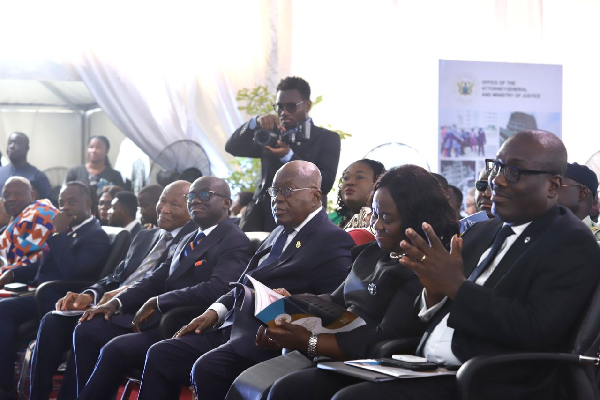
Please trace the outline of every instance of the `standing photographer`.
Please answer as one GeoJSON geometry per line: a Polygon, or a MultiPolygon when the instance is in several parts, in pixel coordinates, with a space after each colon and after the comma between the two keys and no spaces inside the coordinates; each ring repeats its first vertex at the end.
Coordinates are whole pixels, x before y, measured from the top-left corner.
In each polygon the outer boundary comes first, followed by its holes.
{"type": "Polygon", "coordinates": [[[271,185],[275,172],[284,164],[293,160],[303,160],[313,162],[321,170],[322,178],[323,205],[326,205],[326,194],[331,190],[336,176],[340,153],[340,139],[337,133],[315,126],[308,114],[312,104],[310,100],[310,85],[300,77],[288,77],[280,81],[277,87],[276,104],[272,105],[278,115],[263,115],[253,118],[236,130],[226,143],[225,149],[232,155],[242,157],[261,158],[261,180],[257,185],[253,200],[248,206],[241,219],[240,226],[244,231],[271,231],[276,227],[270,208],[271,200],[266,191],[271,185]]]}

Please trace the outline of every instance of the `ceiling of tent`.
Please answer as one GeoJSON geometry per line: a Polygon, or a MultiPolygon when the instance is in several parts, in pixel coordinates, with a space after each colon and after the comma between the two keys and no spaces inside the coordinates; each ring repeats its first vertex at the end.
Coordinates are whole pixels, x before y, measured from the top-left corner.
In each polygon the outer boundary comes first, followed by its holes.
{"type": "Polygon", "coordinates": [[[33,107],[44,107],[82,111],[98,108],[98,105],[83,82],[79,81],[46,81],[24,80],[0,79],[0,107],[14,106],[33,107]]]}

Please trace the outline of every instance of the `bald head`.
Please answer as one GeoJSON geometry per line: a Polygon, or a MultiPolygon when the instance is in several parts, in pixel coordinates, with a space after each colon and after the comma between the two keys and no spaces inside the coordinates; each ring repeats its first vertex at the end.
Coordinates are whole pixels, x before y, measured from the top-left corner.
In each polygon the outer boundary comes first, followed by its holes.
{"type": "Polygon", "coordinates": [[[322,179],[320,171],[316,165],[310,162],[298,160],[296,161],[292,161],[285,164],[278,170],[275,176],[283,177],[287,178],[292,177],[299,186],[297,187],[312,187],[317,189],[321,189],[321,183],[322,179]]]}
{"type": "Polygon", "coordinates": [[[540,130],[530,130],[520,132],[509,138],[503,145],[504,146],[512,143],[514,145],[530,147],[532,157],[531,161],[536,169],[551,171],[560,176],[564,176],[567,168],[567,151],[561,139],[552,133],[540,130]]]}
{"type": "Polygon", "coordinates": [[[26,178],[20,177],[10,177],[6,182],[3,188],[2,195],[5,201],[5,207],[8,214],[14,217],[18,216],[25,208],[33,202],[33,196],[31,184],[26,178]]]}

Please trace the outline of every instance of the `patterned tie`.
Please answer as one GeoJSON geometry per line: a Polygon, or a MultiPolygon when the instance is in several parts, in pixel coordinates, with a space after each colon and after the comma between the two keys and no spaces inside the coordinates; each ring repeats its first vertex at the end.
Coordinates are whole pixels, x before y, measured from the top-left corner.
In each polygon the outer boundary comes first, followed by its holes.
{"type": "Polygon", "coordinates": [[[187,257],[189,253],[191,253],[196,246],[199,245],[202,240],[206,236],[203,232],[199,232],[194,238],[193,240],[188,243],[184,249],[181,254],[180,260],[182,260],[186,257],[187,257]]]}
{"type": "Polygon", "coordinates": [[[283,249],[288,237],[294,230],[292,229],[287,229],[280,233],[280,234],[277,238],[273,246],[272,247],[268,257],[257,267],[260,268],[273,262],[274,261],[278,260],[282,253],[283,249]]]}
{"type": "Polygon", "coordinates": [[[469,281],[476,281],[479,277],[488,267],[494,259],[505,241],[508,237],[514,234],[514,232],[509,225],[505,225],[497,233],[490,251],[484,260],[483,259],[472,272],[468,278],[469,281]]]}
{"type": "Polygon", "coordinates": [[[172,238],[173,238],[170,232],[166,232],[157,242],[150,252],[144,259],[139,266],[130,276],[125,279],[120,286],[130,285],[150,274],[154,269],[158,260],[163,254],[172,238]]]}

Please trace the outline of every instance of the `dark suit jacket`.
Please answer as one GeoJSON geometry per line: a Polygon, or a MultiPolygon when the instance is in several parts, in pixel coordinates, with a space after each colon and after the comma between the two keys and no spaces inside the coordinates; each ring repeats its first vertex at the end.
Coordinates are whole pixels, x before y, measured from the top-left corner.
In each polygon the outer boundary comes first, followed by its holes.
{"type": "MultiPolygon", "coordinates": [[[[337,133],[318,127],[311,122],[310,140],[289,146],[295,152],[291,160],[303,160],[312,162],[320,169],[322,177],[323,204],[326,205],[326,197],[334,184],[339,161],[341,141],[337,133]]],[[[279,158],[267,154],[263,148],[255,145],[253,140],[256,129],[249,129],[247,122],[235,131],[226,143],[225,150],[235,156],[242,157],[261,158],[261,180],[257,185],[254,200],[261,199],[265,220],[269,224],[262,230],[269,231],[275,227],[275,223],[270,212],[270,199],[265,191],[271,186],[275,173],[283,164],[279,158]]]]}
{"type": "Polygon", "coordinates": [[[105,262],[110,250],[109,238],[102,228],[98,220],[94,219],[71,233],[60,233],[49,237],[46,242],[50,249],[38,270],[38,264],[32,264],[14,269],[15,281],[24,283],[33,281],[37,284],[52,280],[86,280],[95,279],[105,262]]]}
{"type": "MultiPolygon", "coordinates": [[[[283,227],[276,228],[260,247],[250,261],[240,281],[244,282],[246,273],[271,288],[286,288],[291,294],[304,293],[312,293],[316,294],[331,293],[347,276],[351,262],[350,251],[354,244],[350,235],[330,222],[326,213],[322,210],[297,233],[278,260],[257,269],[259,261],[270,249],[283,227]]],[[[240,310],[241,299],[225,325],[232,324],[231,343],[237,353],[257,361],[261,361],[274,356],[278,353],[264,350],[254,345],[254,338],[260,322],[254,315],[254,304],[243,304],[240,310]]],[[[217,300],[230,310],[234,309],[235,295],[238,291],[234,289],[217,300]]]]}
{"type": "Polygon", "coordinates": [[[186,258],[180,260],[181,253],[190,241],[194,238],[196,231],[189,234],[182,239],[171,256],[148,277],[141,280],[118,295],[122,305],[121,313],[128,314],[129,323],[135,312],[151,297],[158,296],[158,304],[161,312],[166,312],[175,307],[190,305],[203,306],[207,308],[218,298],[229,290],[228,282],[237,280],[242,272],[251,254],[252,249],[249,238],[226,217],[186,258]],[[175,267],[174,272],[169,276],[171,264],[175,267]]]}
{"type": "MultiPolygon", "coordinates": [[[[159,238],[160,234],[160,229],[151,229],[140,231],[133,240],[126,255],[125,259],[120,262],[113,273],[103,278],[95,284],[84,290],[93,289],[98,295],[98,300],[107,292],[118,288],[122,282],[136,270],[155,245],[159,238]]],[[[177,235],[171,242],[168,247],[157,261],[157,266],[165,262],[171,252],[170,249],[174,249],[182,238],[198,228],[197,224],[193,221],[190,221],[181,229],[177,235]]]]}
{"type": "Polygon", "coordinates": [[[358,315],[366,321],[365,325],[348,332],[335,333],[337,343],[347,359],[368,358],[371,347],[380,341],[404,337],[416,337],[422,335],[425,325],[417,318],[412,318],[412,314],[414,298],[421,292],[422,286],[418,276],[408,268],[399,264],[397,259],[391,259],[389,255],[390,251],[381,249],[376,242],[353,248],[353,254],[358,250],[362,250],[353,263],[351,271],[342,284],[329,296],[322,296],[358,315]]]}
{"type": "Polygon", "coordinates": [[[137,234],[143,230],[143,227],[139,222],[134,225],[135,226],[131,229],[130,234],[133,241],[137,235],[137,234]]]}
{"type": "MultiPolygon", "coordinates": [[[[512,351],[557,351],[579,316],[585,311],[600,277],[598,265],[600,258],[600,250],[589,229],[565,207],[555,206],[544,215],[530,224],[511,247],[483,286],[468,281],[462,285],[453,302],[448,323],[455,331],[452,343],[452,349],[457,358],[463,362],[477,355],[505,353],[512,351]]],[[[483,253],[491,244],[495,234],[501,227],[501,221],[491,220],[476,224],[465,233],[462,252],[466,277],[474,269],[483,253]]]]}

